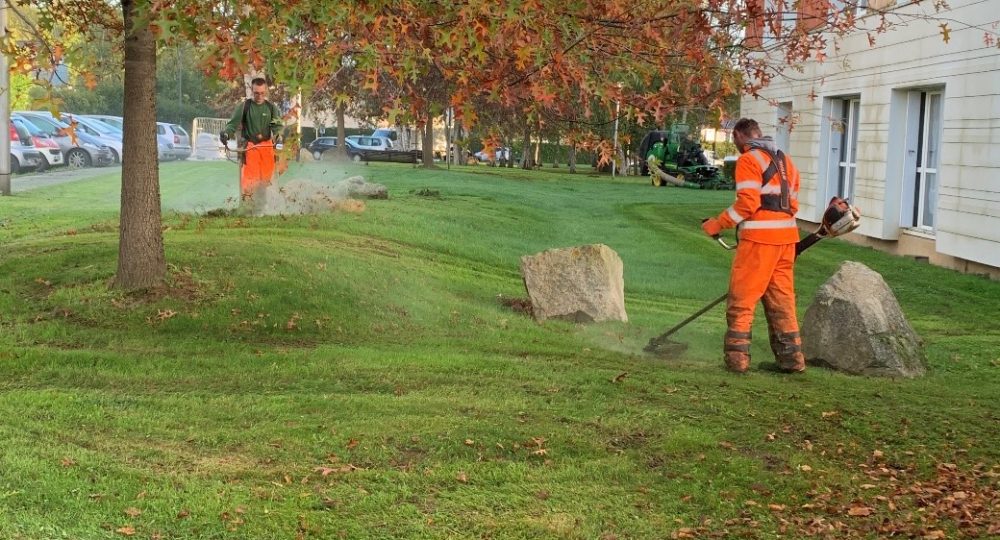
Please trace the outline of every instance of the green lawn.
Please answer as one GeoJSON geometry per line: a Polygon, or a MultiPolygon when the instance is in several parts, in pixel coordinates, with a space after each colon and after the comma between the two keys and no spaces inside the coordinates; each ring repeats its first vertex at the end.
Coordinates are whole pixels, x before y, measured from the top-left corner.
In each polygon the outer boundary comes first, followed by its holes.
{"type": "MultiPolygon", "coordinates": [[[[683,357],[669,362],[640,353],[647,340],[725,292],[730,255],[701,234],[699,220],[728,206],[733,193],[649,187],[645,180],[471,167],[430,171],[394,164],[344,165],[295,164],[287,177],[329,184],[355,173],[389,186],[391,199],[368,201],[365,212],[285,217],[204,216],[211,209],[231,208],[237,179],[230,163],[169,163],[160,169],[170,287],[150,295],[125,295],[106,288],[116,266],[119,171],[0,200],[0,539],[201,538],[755,538],[954,537],[999,534],[1000,284],[831,240],[819,244],[800,259],[797,278],[800,318],[816,289],[845,260],[859,260],[883,274],[925,345],[930,371],[922,380],[870,380],[814,369],[793,378],[755,369],[747,377],[728,374],[720,367],[724,315],[720,306],[674,337],[690,345],[683,357]],[[537,323],[501,305],[496,296],[525,297],[518,257],[546,249],[590,243],[608,244],[624,259],[628,324],[537,323]]],[[[766,340],[756,340],[755,364],[770,360],[766,340]]],[[[767,336],[760,311],[756,336],[767,336]]]]}

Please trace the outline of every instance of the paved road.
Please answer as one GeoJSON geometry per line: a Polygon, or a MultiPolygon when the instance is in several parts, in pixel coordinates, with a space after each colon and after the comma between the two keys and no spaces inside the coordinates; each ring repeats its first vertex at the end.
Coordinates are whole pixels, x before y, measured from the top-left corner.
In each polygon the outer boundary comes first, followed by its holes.
{"type": "Polygon", "coordinates": [[[15,175],[11,177],[12,193],[16,193],[39,188],[90,178],[96,176],[112,174],[116,175],[120,174],[120,166],[108,166],[104,167],[93,167],[74,169],[66,167],[61,167],[41,173],[34,172],[15,175]]]}

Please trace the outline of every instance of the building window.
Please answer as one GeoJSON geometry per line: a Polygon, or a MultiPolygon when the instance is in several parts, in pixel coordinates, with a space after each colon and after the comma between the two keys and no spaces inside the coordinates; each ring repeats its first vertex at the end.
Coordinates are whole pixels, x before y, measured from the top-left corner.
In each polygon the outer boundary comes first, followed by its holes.
{"type": "Polygon", "coordinates": [[[860,102],[860,98],[841,99],[840,108],[840,131],[839,136],[840,154],[838,164],[838,187],[837,192],[838,196],[853,201],[855,191],[857,164],[857,148],[860,102]]]}
{"type": "Polygon", "coordinates": [[[790,147],[790,133],[793,123],[793,102],[783,102],[778,104],[777,111],[775,142],[778,148],[788,154],[790,147]]]}
{"type": "Polygon", "coordinates": [[[858,149],[858,139],[860,119],[860,96],[830,98],[828,111],[831,124],[829,132],[829,157],[826,166],[828,193],[850,200],[854,199],[856,192],[858,149]]]}
{"type": "Polygon", "coordinates": [[[942,123],[942,104],[943,94],[938,90],[928,92],[918,92],[920,107],[914,112],[918,116],[912,124],[916,130],[917,147],[914,158],[914,199],[912,209],[912,226],[923,229],[933,230],[935,223],[939,184],[938,172],[942,123]]]}

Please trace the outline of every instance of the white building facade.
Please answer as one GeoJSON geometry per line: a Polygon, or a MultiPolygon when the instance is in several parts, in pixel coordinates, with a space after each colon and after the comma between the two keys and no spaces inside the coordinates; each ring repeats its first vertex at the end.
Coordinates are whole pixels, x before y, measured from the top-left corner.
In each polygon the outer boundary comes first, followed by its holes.
{"type": "Polygon", "coordinates": [[[789,70],[762,91],[763,99],[743,98],[740,114],[756,119],[794,160],[802,175],[799,219],[817,224],[831,196],[844,196],[862,209],[864,220],[852,239],[901,255],[918,257],[939,265],[1000,278],[1000,48],[995,40],[1000,24],[1000,0],[953,0],[948,8],[936,13],[930,2],[889,6],[887,20],[905,22],[884,33],[874,32],[881,16],[872,10],[856,8],[862,25],[872,30],[855,32],[835,44],[832,36],[823,62],[810,61],[801,73],[789,70]]]}

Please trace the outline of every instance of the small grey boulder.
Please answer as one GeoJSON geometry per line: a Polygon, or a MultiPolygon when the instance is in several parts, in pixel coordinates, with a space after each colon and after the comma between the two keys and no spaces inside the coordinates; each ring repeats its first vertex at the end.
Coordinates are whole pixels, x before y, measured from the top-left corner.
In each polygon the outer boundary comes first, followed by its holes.
{"type": "Polygon", "coordinates": [[[926,363],[921,346],[921,340],[907,321],[894,295],[880,274],[860,263],[846,261],[829,280],[820,287],[805,314],[801,331],[803,351],[808,363],[858,375],[913,378],[924,375],[926,363]]]}

